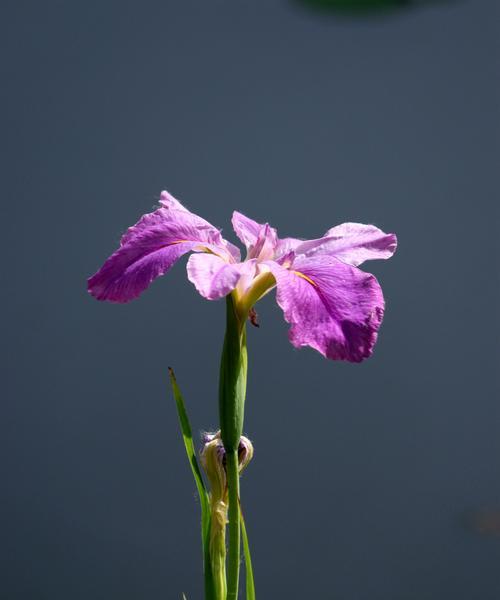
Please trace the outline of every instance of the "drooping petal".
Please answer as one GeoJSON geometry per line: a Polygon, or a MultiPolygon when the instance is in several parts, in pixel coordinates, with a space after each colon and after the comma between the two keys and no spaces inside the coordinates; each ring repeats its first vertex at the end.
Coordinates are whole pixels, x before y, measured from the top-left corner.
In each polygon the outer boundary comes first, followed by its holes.
{"type": "MultiPolygon", "coordinates": [[[[185,212],[189,214],[196,219],[197,226],[201,228],[209,227],[210,228],[215,229],[210,223],[186,209],[175,197],[171,195],[168,191],[165,190],[161,192],[160,199],[160,205],[171,210],[177,210],[185,212]]],[[[220,240],[218,242],[225,246],[225,247],[232,256],[236,262],[240,261],[241,257],[239,248],[234,245],[220,236],[220,232],[218,232],[220,240]]]]}
{"type": "Polygon", "coordinates": [[[323,238],[305,241],[294,248],[295,253],[307,256],[315,256],[326,255],[333,256],[350,265],[357,266],[368,260],[390,258],[395,252],[397,245],[397,239],[395,234],[387,234],[375,226],[356,223],[344,223],[328,230],[323,238]]]}
{"type": "Polygon", "coordinates": [[[162,195],[162,207],[151,213],[145,215],[123,235],[118,250],[108,259],[97,273],[88,280],[88,290],[96,299],[117,302],[127,302],[139,296],[155,278],[166,273],[181,256],[189,251],[204,252],[209,251],[219,255],[229,262],[236,260],[230,248],[217,229],[200,217],[190,212],[171,196],[162,195]]]}
{"type": "Polygon", "coordinates": [[[284,312],[285,320],[291,324],[289,339],[294,346],[299,347],[308,345],[330,359],[359,362],[371,355],[384,312],[384,301],[382,291],[375,277],[330,256],[318,256],[312,257],[298,256],[291,269],[287,269],[271,261],[267,262],[277,282],[277,301],[284,312]]]}
{"type": "Polygon", "coordinates": [[[218,256],[211,254],[194,254],[189,259],[187,265],[188,278],[195,286],[198,292],[204,297],[210,300],[215,300],[227,295],[237,286],[241,278],[247,275],[252,276],[255,270],[255,260],[246,261],[242,263],[228,263],[218,256]]]}
{"type": "Polygon", "coordinates": [[[234,210],[232,221],[233,227],[238,237],[245,245],[247,249],[248,258],[256,258],[260,260],[268,260],[273,258],[278,241],[276,229],[267,224],[260,224],[234,210]]]}
{"type": "Polygon", "coordinates": [[[163,190],[160,195],[160,199],[159,201],[160,205],[166,208],[175,210],[179,210],[185,212],[190,212],[172,195],[167,191],[163,190]]]}

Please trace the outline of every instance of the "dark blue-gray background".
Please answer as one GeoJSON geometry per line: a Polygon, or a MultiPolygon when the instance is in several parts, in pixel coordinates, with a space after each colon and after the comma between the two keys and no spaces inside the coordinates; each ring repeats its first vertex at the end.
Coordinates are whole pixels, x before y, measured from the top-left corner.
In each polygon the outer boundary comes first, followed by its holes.
{"type": "Polygon", "coordinates": [[[400,247],[393,260],[364,265],[381,279],[388,307],[374,357],[360,365],[329,362],[310,349],[294,350],[287,340],[287,327],[271,295],[258,306],[262,328],[249,331],[250,362],[246,430],[256,446],[255,458],[241,484],[252,547],[259,598],[358,600],[497,600],[500,596],[500,538],[471,525],[483,510],[495,521],[500,507],[500,414],[498,396],[498,164],[499,156],[498,15],[494,0],[431,3],[367,16],[315,11],[300,1],[253,1],[39,2],[5,1],[1,10],[2,192],[2,343],[1,459],[2,569],[0,597],[7,600],[177,599],[184,590],[190,600],[202,598],[197,503],[168,385],[167,365],[175,366],[196,431],[216,427],[218,361],[223,332],[224,304],[207,302],[196,294],[181,263],[131,305],[100,304],[86,295],[86,280],[115,248],[123,230],[155,205],[161,190],[166,188],[234,240],[229,222],[233,208],[276,226],[281,234],[313,238],[342,221],[372,222],[399,235],[400,247]]]}

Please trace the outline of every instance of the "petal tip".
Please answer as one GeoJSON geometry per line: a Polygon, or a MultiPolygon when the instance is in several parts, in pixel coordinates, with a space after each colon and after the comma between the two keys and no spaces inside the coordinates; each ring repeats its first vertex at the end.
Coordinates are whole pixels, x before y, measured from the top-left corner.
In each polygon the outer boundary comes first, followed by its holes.
{"type": "Polygon", "coordinates": [[[392,256],[396,251],[398,246],[398,239],[396,234],[395,233],[391,233],[387,235],[391,240],[389,244],[388,249],[391,253],[392,256]]]}
{"type": "Polygon", "coordinates": [[[160,194],[160,199],[159,201],[162,206],[168,207],[177,202],[177,201],[167,190],[163,190],[160,194]]]}

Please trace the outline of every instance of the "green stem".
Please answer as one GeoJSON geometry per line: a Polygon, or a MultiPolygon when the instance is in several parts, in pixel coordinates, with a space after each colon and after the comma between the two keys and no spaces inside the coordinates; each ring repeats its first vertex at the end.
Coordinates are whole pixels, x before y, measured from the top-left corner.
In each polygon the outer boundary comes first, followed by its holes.
{"type": "Polygon", "coordinates": [[[243,428],[245,396],[246,392],[247,367],[246,328],[246,316],[242,318],[238,312],[232,295],[228,295],[226,306],[226,330],[221,360],[219,388],[219,409],[222,441],[227,452],[238,450],[239,443],[243,428]]]}
{"type": "Polygon", "coordinates": [[[238,454],[237,450],[226,454],[226,467],[228,486],[229,510],[228,520],[229,524],[229,538],[228,569],[227,600],[237,600],[238,594],[239,578],[240,556],[240,520],[239,497],[239,475],[238,454]]]}
{"type": "Polygon", "coordinates": [[[226,469],[228,494],[229,545],[227,571],[227,600],[236,600],[238,596],[240,557],[239,479],[238,449],[243,427],[247,372],[246,325],[246,315],[242,315],[237,309],[233,296],[229,294],[226,305],[227,311],[226,330],[222,355],[219,388],[219,405],[221,436],[226,453],[226,469]]]}

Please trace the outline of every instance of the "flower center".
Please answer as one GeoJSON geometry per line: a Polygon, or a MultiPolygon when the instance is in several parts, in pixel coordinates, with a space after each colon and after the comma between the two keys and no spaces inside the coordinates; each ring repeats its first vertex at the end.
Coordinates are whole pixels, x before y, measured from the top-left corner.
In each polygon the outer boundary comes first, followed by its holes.
{"type": "Polygon", "coordinates": [[[270,271],[266,271],[259,274],[253,281],[247,290],[242,294],[235,290],[233,294],[235,298],[235,302],[238,312],[245,320],[250,310],[258,300],[262,298],[266,294],[276,285],[276,280],[270,271]]]}

